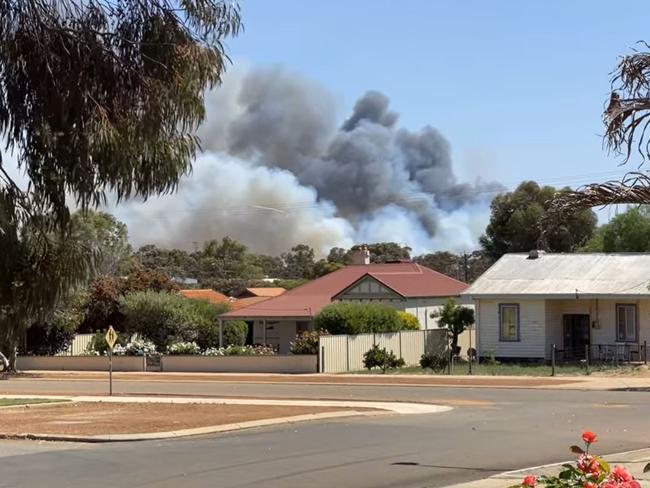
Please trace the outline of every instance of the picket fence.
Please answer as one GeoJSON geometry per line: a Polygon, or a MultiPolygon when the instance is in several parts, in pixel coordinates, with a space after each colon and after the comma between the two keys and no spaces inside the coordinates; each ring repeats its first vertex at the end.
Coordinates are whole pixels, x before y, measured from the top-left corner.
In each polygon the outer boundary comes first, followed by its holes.
{"type": "Polygon", "coordinates": [[[418,365],[422,354],[438,354],[445,353],[448,349],[448,340],[446,330],[434,330],[406,331],[391,333],[385,333],[350,335],[331,335],[321,336],[319,342],[319,373],[336,373],[360,371],[364,369],[363,356],[374,344],[393,352],[398,358],[403,358],[407,366],[418,365]]]}

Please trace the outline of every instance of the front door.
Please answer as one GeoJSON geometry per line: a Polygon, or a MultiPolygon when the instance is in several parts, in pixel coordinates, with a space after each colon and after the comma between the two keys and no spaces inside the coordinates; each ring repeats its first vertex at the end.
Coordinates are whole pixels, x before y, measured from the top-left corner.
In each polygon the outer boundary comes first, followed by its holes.
{"type": "Polygon", "coordinates": [[[577,359],[585,359],[586,355],[586,349],[590,342],[590,315],[580,314],[563,315],[564,329],[564,353],[566,358],[577,359]]]}

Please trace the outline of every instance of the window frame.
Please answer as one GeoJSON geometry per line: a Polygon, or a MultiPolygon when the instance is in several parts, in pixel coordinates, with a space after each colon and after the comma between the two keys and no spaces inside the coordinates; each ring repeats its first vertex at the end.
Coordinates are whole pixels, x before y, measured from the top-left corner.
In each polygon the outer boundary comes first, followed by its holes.
{"type": "Polygon", "coordinates": [[[521,342],[520,325],[520,303],[500,303],[498,309],[499,315],[498,319],[499,335],[499,342],[521,342]],[[516,327],[515,338],[508,338],[504,337],[503,332],[503,308],[514,308],[516,316],[516,327]]]}
{"type": "Polygon", "coordinates": [[[639,326],[638,307],[636,303],[617,303],[615,306],[615,342],[623,344],[638,343],[639,335],[639,326]],[[627,335],[627,322],[625,329],[625,335],[624,339],[619,339],[619,309],[631,307],[634,309],[634,339],[629,339],[627,335]]]}

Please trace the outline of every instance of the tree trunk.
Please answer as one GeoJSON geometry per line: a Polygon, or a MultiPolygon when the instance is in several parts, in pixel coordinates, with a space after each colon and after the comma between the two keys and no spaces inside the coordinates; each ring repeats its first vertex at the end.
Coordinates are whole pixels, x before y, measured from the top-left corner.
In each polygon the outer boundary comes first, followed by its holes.
{"type": "Polygon", "coordinates": [[[0,350],[9,363],[8,372],[16,372],[16,365],[18,342],[20,335],[16,329],[12,327],[10,328],[6,327],[0,339],[0,350]]]}

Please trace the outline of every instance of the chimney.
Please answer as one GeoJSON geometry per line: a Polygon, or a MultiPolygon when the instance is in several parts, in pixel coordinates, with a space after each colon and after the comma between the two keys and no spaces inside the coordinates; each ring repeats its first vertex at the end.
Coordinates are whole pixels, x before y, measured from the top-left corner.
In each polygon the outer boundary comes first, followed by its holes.
{"type": "Polygon", "coordinates": [[[366,246],[362,247],[351,252],[351,264],[356,265],[370,265],[370,252],[366,246]]]}

